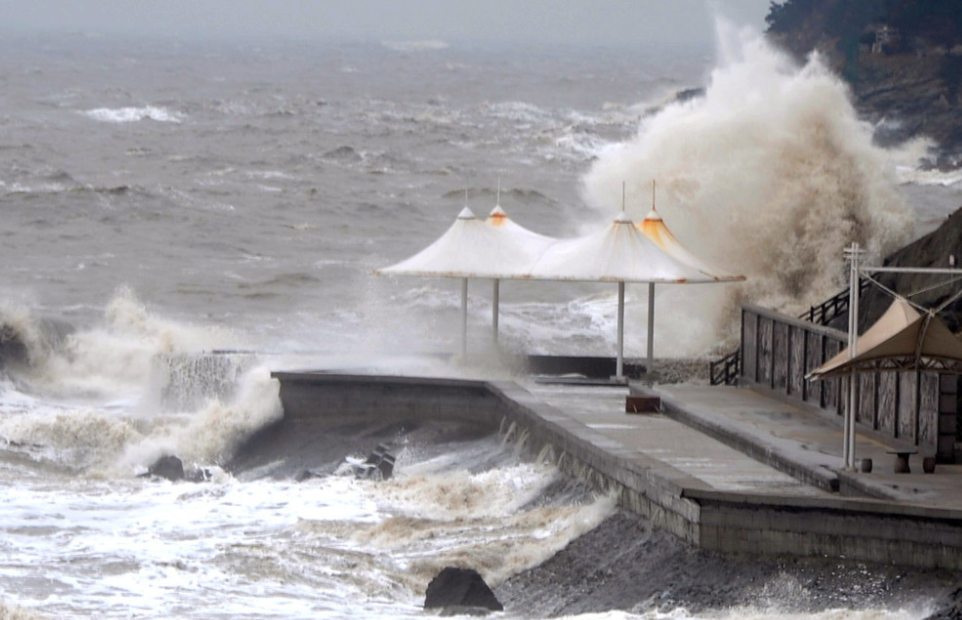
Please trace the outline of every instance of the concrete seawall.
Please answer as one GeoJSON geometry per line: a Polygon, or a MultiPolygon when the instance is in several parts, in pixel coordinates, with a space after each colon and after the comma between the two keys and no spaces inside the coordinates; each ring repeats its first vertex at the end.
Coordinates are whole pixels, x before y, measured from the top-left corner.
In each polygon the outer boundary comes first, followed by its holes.
{"type": "Polygon", "coordinates": [[[564,407],[550,406],[516,383],[457,380],[278,372],[285,417],[281,424],[360,424],[413,418],[456,421],[494,430],[512,425],[524,434],[526,446],[533,454],[548,449],[562,471],[591,481],[599,490],[616,491],[622,506],[651,520],[653,524],[703,549],[729,553],[843,557],[853,560],[888,563],[923,568],[962,569],[962,511],[927,507],[882,500],[837,497],[791,497],[772,494],[722,491],[668,464],[605,435],[565,414],[564,407]]]}

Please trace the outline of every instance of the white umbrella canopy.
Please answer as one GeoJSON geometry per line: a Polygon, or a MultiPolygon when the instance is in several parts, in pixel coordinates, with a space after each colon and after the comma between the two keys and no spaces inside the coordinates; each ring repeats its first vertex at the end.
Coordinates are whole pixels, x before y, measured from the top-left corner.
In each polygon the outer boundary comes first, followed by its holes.
{"type": "Polygon", "coordinates": [[[520,235],[508,234],[483,220],[479,220],[469,208],[465,207],[450,228],[428,247],[409,258],[394,265],[374,271],[379,275],[409,275],[468,278],[472,277],[487,278],[516,277],[526,270],[531,261],[531,252],[520,235]]]}
{"type": "Polygon", "coordinates": [[[953,335],[947,326],[931,312],[919,313],[904,299],[899,298],[893,301],[888,310],[856,341],[856,356],[850,357],[849,348],[845,349],[808,375],[809,379],[822,380],[856,372],[898,371],[915,370],[962,373],[962,341],[953,335]]]}
{"type": "Polygon", "coordinates": [[[659,283],[708,283],[744,280],[744,276],[733,276],[712,269],[682,246],[654,210],[645,221],[636,226],[623,212],[606,228],[583,237],[560,240],[535,233],[513,222],[498,204],[485,221],[478,220],[468,207],[464,208],[453,225],[433,243],[417,254],[392,266],[374,272],[380,275],[409,275],[462,278],[462,355],[466,352],[467,278],[491,278],[495,280],[492,308],[494,331],[497,338],[499,283],[500,279],[533,279],[619,283],[617,377],[623,376],[624,288],[626,282],[649,282],[648,363],[651,368],[653,353],[654,284],[659,283]]]}
{"type": "MultiPolygon", "coordinates": [[[[509,218],[499,202],[487,217],[487,223],[496,229],[502,235],[511,237],[516,245],[528,253],[528,264],[518,271],[526,273],[530,265],[545,251],[548,246],[557,241],[556,239],[536,233],[519,225],[509,218]]],[[[493,282],[492,303],[492,330],[494,341],[498,340],[499,320],[500,278],[495,278],[493,282]]]]}
{"type": "Polygon", "coordinates": [[[626,282],[649,282],[648,353],[648,366],[650,372],[653,360],[654,285],[658,283],[707,283],[743,280],[744,276],[736,276],[715,272],[685,249],[670,232],[658,216],[650,225],[657,241],[644,232],[645,226],[636,226],[623,211],[607,228],[584,237],[558,242],[549,246],[535,263],[530,274],[531,279],[618,282],[618,313],[617,376],[622,377],[623,359],[624,306],[624,286],[626,282]]]}
{"type": "Polygon", "coordinates": [[[712,274],[707,267],[701,269],[670,255],[644,234],[625,213],[621,213],[607,228],[586,236],[568,240],[561,240],[549,246],[535,263],[530,273],[530,278],[581,281],[686,283],[712,282],[728,279],[739,279],[712,274]]]}
{"type": "Polygon", "coordinates": [[[644,235],[659,247],[664,252],[678,261],[694,268],[718,282],[729,281],[743,281],[745,276],[736,276],[725,273],[714,267],[708,265],[699,258],[695,256],[684,246],[680,242],[665,224],[660,214],[653,208],[642,222],[637,225],[644,235]]]}
{"type": "Polygon", "coordinates": [[[374,271],[375,275],[399,275],[439,277],[454,277],[462,279],[461,310],[462,320],[461,349],[462,357],[466,352],[467,328],[467,286],[469,278],[491,278],[495,280],[494,311],[494,333],[497,338],[498,294],[498,283],[501,278],[524,278],[534,260],[554,240],[528,230],[510,221],[499,205],[487,220],[479,220],[469,208],[465,207],[445,233],[423,250],[413,256],[394,265],[374,271]]]}

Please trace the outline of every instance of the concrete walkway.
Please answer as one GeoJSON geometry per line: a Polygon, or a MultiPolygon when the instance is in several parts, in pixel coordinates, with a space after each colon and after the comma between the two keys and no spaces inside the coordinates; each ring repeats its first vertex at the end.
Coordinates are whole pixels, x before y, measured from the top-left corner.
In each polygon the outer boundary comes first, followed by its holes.
{"type": "Polygon", "coordinates": [[[721,491],[746,491],[798,496],[819,496],[827,493],[746,455],[722,442],[665,415],[638,415],[625,413],[625,398],[628,394],[628,388],[545,385],[530,383],[523,386],[545,403],[554,407],[564,414],[603,435],[651,458],[671,466],[721,491]]]}
{"type": "Polygon", "coordinates": [[[932,474],[922,473],[921,453],[910,456],[911,474],[894,474],[894,456],[886,451],[905,445],[859,427],[856,442],[856,459],[871,458],[874,466],[871,474],[842,471],[842,435],[841,420],[814,408],[791,404],[744,388],[675,384],[644,388],[662,397],[662,414],[625,414],[627,388],[537,384],[526,381],[523,387],[550,406],[612,440],[692,476],[719,491],[738,491],[777,496],[808,496],[855,495],[938,508],[962,509],[962,465],[938,465],[932,474]]]}
{"type": "Polygon", "coordinates": [[[837,480],[843,494],[860,495],[942,508],[962,509],[962,465],[938,465],[932,474],[922,473],[922,453],[910,456],[911,474],[894,473],[894,455],[887,452],[895,447],[906,448],[904,444],[862,427],[856,429],[856,459],[870,458],[873,462],[872,473],[849,472],[842,469],[842,431],[841,418],[815,408],[792,404],[745,388],[696,386],[679,384],[660,386],[655,390],[663,398],[663,410],[670,416],[724,441],[800,479],[806,480],[824,488],[824,481],[837,480]]]}

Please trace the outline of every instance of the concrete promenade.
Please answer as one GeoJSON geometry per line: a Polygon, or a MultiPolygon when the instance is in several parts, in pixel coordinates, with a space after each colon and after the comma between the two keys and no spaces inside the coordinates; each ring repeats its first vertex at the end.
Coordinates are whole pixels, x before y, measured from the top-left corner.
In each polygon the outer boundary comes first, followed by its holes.
{"type": "Polygon", "coordinates": [[[911,473],[895,473],[893,449],[914,449],[909,446],[859,426],[856,437],[856,459],[872,459],[872,473],[849,472],[842,470],[842,433],[841,418],[823,410],[787,402],[745,388],[678,385],[661,386],[654,390],[663,400],[663,410],[667,416],[699,430],[799,480],[824,489],[840,489],[843,495],[863,496],[962,511],[962,465],[938,465],[932,474],[923,473],[921,453],[909,456],[911,473]]]}
{"type": "Polygon", "coordinates": [[[522,437],[529,450],[550,454],[561,469],[618,495],[621,506],[650,518],[652,523],[701,548],[727,553],[757,553],[833,557],[918,567],[962,570],[962,467],[938,465],[933,474],[922,473],[921,454],[911,456],[912,473],[894,474],[890,442],[860,429],[856,448],[858,457],[873,459],[872,473],[841,472],[841,423],[826,413],[793,405],[746,389],[678,384],[649,388],[663,398],[660,414],[625,413],[626,386],[547,385],[530,379],[492,381],[307,373],[277,373],[285,415],[282,424],[293,425],[295,435],[308,436],[323,425],[382,425],[411,419],[465,421],[522,437]]]}
{"type": "Polygon", "coordinates": [[[822,410],[794,404],[744,388],[676,384],[641,388],[662,398],[660,414],[632,414],[624,412],[628,388],[548,386],[525,381],[525,389],[574,420],[626,448],[690,475],[698,484],[682,484],[681,496],[699,504],[696,544],[721,551],[793,553],[845,557],[928,567],[960,568],[962,563],[953,558],[962,552],[962,465],[938,465],[933,473],[922,473],[922,454],[910,455],[911,473],[895,473],[893,449],[913,449],[866,429],[858,429],[856,451],[858,459],[873,459],[872,473],[843,471],[841,420],[822,410]]]}

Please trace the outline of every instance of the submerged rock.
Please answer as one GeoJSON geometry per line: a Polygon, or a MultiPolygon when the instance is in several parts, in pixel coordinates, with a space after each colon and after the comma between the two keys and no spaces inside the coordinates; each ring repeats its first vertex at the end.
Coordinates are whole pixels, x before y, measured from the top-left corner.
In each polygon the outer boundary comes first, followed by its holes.
{"type": "Polygon", "coordinates": [[[378,444],[373,452],[361,463],[349,463],[350,468],[354,475],[358,478],[377,480],[386,480],[392,478],[395,462],[395,457],[387,452],[388,448],[383,444],[378,444]]]}
{"type": "Polygon", "coordinates": [[[476,570],[453,567],[445,567],[427,586],[424,609],[442,608],[460,613],[469,613],[474,610],[503,611],[503,606],[476,570]]]}
{"type": "Polygon", "coordinates": [[[170,455],[165,455],[148,467],[147,475],[160,477],[173,481],[181,480],[185,478],[185,474],[182,461],[178,457],[170,455]]]}

